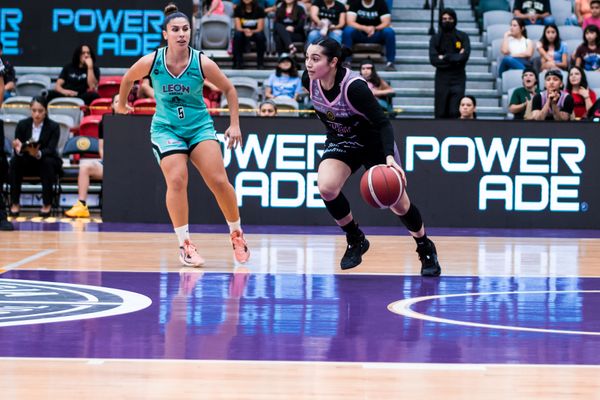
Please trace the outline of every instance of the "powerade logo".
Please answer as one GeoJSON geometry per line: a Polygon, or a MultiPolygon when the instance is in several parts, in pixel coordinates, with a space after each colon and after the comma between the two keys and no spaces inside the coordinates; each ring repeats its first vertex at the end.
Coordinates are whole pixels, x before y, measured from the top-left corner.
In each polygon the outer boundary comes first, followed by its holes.
{"type": "Polygon", "coordinates": [[[587,211],[588,204],[578,202],[581,170],[580,165],[586,155],[586,147],[584,142],[577,138],[512,138],[507,147],[499,136],[485,142],[482,137],[447,137],[441,143],[437,137],[409,136],[406,140],[406,171],[414,171],[416,159],[428,162],[438,161],[444,171],[452,173],[472,173],[477,164],[484,174],[479,181],[479,210],[486,210],[490,202],[502,202],[506,211],[541,211],[568,212],[587,211]]]}
{"type": "Polygon", "coordinates": [[[20,25],[23,20],[23,14],[21,10],[17,8],[4,8],[0,7],[0,40],[3,45],[3,55],[19,55],[20,51],[18,45],[20,30],[20,25]]]}
{"type": "Polygon", "coordinates": [[[52,32],[59,32],[70,27],[78,33],[99,33],[96,46],[98,56],[109,55],[129,57],[144,55],[153,51],[160,45],[162,37],[162,26],[164,18],[163,12],[159,10],[141,10],[79,9],[75,10],[64,8],[55,8],[52,13],[52,32]]]}
{"type": "MultiPolygon", "coordinates": [[[[245,199],[254,197],[259,199],[261,207],[296,208],[302,207],[313,208],[325,208],[319,193],[317,183],[317,172],[318,160],[322,155],[326,136],[310,134],[268,134],[261,143],[257,134],[250,134],[245,138],[243,148],[239,147],[232,151],[224,146],[224,163],[227,168],[235,157],[240,170],[235,177],[234,184],[239,206],[242,206],[245,199]],[[248,167],[253,158],[256,164],[256,168],[248,167]]],[[[219,141],[223,142],[223,134],[218,134],[219,141]]]]}

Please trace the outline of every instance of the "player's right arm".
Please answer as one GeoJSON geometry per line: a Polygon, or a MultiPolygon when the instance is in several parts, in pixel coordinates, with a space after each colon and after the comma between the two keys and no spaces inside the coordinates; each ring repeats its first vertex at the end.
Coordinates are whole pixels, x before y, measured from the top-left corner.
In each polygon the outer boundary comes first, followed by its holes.
{"type": "MultiPolygon", "coordinates": [[[[125,74],[122,79],[119,92],[119,99],[127,99],[130,91],[135,82],[149,75],[149,73],[155,58],[155,53],[151,53],[139,59],[125,74]]],[[[128,114],[127,101],[120,101],[117,106],[115,112],[119,114],[128,114]]]]}

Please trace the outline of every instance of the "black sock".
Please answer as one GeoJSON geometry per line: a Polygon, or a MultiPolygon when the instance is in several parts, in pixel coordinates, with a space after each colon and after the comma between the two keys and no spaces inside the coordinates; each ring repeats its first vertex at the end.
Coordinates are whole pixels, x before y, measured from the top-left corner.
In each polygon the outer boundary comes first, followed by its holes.
{"type": "Polygon", "coordinates": [[[413,236],[413,238],[417,244],[418,246],[422,246],[427,244],[428,243],[428,239],[426,234],[425,233],[422,237],[418,238],[413,236]]]}
{"type": "Polygon", "coordinates": [[[79,200],[79,202],[85,206],[86,206],[86,201],[84,200],[79,200]]]}
{"type": "Polygon", "coordinates": [[[346,233],[350,235],[356,236],[360,234],[361,232],[358,225],[355,221],[356,220],[353,220],[347,224],[343,226],[341,226],[341,229],[346,233]]]}

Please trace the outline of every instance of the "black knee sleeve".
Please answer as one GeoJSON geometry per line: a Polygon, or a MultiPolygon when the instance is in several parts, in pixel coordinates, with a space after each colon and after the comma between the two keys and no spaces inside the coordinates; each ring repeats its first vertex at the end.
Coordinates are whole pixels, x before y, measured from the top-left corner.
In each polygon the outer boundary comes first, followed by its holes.
{"type": "Polygon", "coordinates": [[[423,225],[423,221],[420,213],[417,207],[411,202],[409,209],[405,215],[399,216],[400,219],[407,229],[411,232],[418,232],[423,225]]]}
{"type": "Polygon", "coordinates": [[[350,207],[349,203],[344,194],[340,192],[338,196],[334,199],[330,201],[323,200],[328,211],[332,217],[336,220],[340,220],[347,216],[350,212],[350,207]]]}

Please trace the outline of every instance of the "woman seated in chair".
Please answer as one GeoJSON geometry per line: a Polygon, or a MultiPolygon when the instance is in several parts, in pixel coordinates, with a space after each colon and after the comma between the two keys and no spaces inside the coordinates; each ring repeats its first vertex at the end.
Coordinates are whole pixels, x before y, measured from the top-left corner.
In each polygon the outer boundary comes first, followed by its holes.
{"type": "Polygon", "coordinates": [[[60,128],[57,123],[48,118],[47,104],[45,98],[37,96],[33,98],[30,104],[31,117],[19,121],[15,131],[15,138],[12,144],[14,153],[10,163],[10,193],[11,201],[10,216],[18,216],[20,211],[20,198],[22,181],[24,176],[34,176],[40,178],[42,185],[42,192],[43,206],[40,211],[40,216],[45,217],[50,216],[53,193],[53,187],[61,170],[62,162],[57,153],[57,146],[60,135],[60,128]]]}
{"type": "MultiPolygon", "coordinates": [[[[98,145],[99,159],[83,159],[80,161],[80,165],[78,177],[78,201],[69,210],[65,211],[65,216],[73,218],[88,218],[90,215],[87,203],[88,191],[91,179],[101,180],[103,177],[103,118],[99,125],[98,134],[98,145]]],[[[111,107],[112,114],[114,114],[115,109],[119,102],[119,95],[118,93],[113,96],[111,107]]]]}
{"type": "Polygon", "coordinates": [[[235,29],[232,48],[233,52],[233,66],[236,70],[244,68],[243,55],[249,42],[255,42],[256,46],[257,60],[257,68],[261,70],[264,66],[264,56],[266,49],[266,37],[264,33],[264,27],[266,14],[264,9],[258,5],[257,0],[242,0],[241,4],[236,7],[234,11],[234,27],[235,29]]]}
{"type": "Polygon", "coordinates": [[[275,13],[274,28],[274,38],[276,46],[276,50],[278,54],[287,53],[294,55],[298,50],[292,42],[304,42],[306,38],[304,27],[307,18],[306,13],[303,7],[299,5],[297,0],[283,0],[278,6],[275,13]]]}
{"type": "Polygon", "coordinates": [[[360,71],[361,76],[367,81],[368,86],[382,108],[387,111],[391,105],[390,97],[394,94],[394,89],[384,80],[379,77],[374,64],[372,60],[369,58],[361,62],[360,71]]]}
{"type": "Polygon", "coordinates": [[[524,69],[532,66],[532,57],[534,53],[534,46],[532,40],[528,39],[523,19],[513,18],[511,22],[510,28],[504,35],[501,47],[501,51],[504,56],[499,64],[498,74],[501,78],[503,72],[510,69],[524,69]]]}
{"type": "Polygon", "coordinates": [[[279,58],[275,72],[271,73],[267,80],[264,82],[265,96],[266,99],[270,99],[283,96],[299,101],[299,97],[303,92],[302,84],[298,72],[296,65],[290,55],[286,54],[282,54],[279,58]]]}

